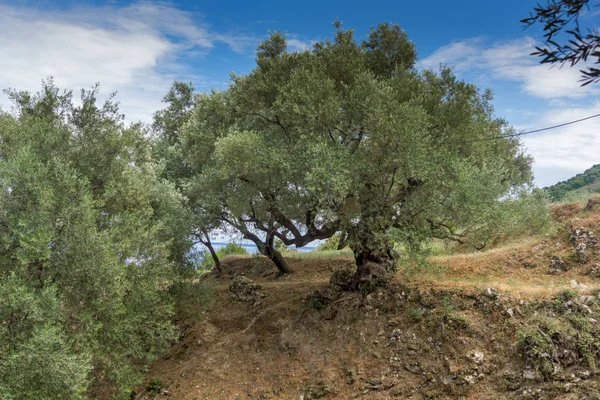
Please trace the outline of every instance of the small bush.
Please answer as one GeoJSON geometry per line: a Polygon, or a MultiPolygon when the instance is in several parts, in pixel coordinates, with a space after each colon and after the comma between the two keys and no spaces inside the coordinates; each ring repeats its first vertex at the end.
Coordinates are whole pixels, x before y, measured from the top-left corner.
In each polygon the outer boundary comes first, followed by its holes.
{"type": "Polygon", "coordinates": [[[160,394],[161,390],[165,387],[162,381],[158,378],[152,378],[148,383],[146,386],[147,391],[150,393],[155,395],[160,394]]]}
{"type": "Polygon", "coordinates": [[[354,276],[354,272],[349,269],[343,269],[334,271],[330,278],[330,285],[334,287],[334,288],[338,288],[342,290],[350,290],[352,287],[354,276]]]}
{"type": "Polygon", "coordinates": [[[311,292],[308,297],[308,303],[309,307],[318,310],[322,310],[326,305],[328,301],[328,299],[321,293],[317,290],[312,292],[311,292]]]}
{"type": "Polygon", "coordinates": [[[329,238],[323,243],[318,246],[317,247],[317,251],[327,251],[338,250],[339,242],[340,244],[341,235],[342,234],[338,233],[329,238]]]}
{"type": "MultiPolygon", "coordinates": [[[[226,246],[222,247],[216,251],[217,256],[221,261],[228,256],[235,255],[247,255],[248,253],[245,248],[240,245],[232,242],[226,244],[226,246]]],[[[212,269],[214,266],[214,260],[209,252],[204,252],[202,262],[199,269],[205,271],[212,269]]]]}
{"type": "Polygon", "coordinates": [[[563,291],[556,295],[556,299],[558,299],[563,301],[567,301],[575,299],[577,296],[577,292],[571,289],[567,289],[563,291]]]}

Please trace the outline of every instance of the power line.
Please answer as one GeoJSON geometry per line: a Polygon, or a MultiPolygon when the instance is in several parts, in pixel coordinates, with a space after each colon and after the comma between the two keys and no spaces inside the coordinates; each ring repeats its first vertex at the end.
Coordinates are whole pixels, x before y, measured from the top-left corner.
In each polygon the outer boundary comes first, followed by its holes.
{"type": "Polygon", "coordinates": [[[512,134],[505,135],[501,135],[493,137],[477,139],[468,140],[464,141],[453,141],[441,142],[441,144],[456,144],[476,142],[494,140],[521,136],[544,131],[555,129],[561,127],[566,126],[584,121],[598,117],[600,117],[600,113],[593,115],[587,117],[572,121],[552,126],[529,131],[512,134]]]}

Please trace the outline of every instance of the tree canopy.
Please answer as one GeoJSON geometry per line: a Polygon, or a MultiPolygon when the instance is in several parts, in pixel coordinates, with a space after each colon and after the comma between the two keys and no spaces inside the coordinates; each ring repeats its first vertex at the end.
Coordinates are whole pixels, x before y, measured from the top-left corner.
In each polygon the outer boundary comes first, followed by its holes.
{"type": "Polygon", "coordinates": [[[392,228],[398,233],[396,240],[414,241],[420,235],[462,238],[467,226],[474,232],[486,228],[485,210],[496,209],[501,200],[526,189],[531,180],[530,158],[524,154],[517,138],[496,138],[512,130],[504,121],[494,116],[490,93],[457,79],[450,69],[444,68],[437,72],[416,70],[416,48],[399,26],[385,23],[373,28],[367,38],[360,41],[337,21],[335,37],[314,44],[313,49],[288,53],[284,34],[274,33],[258,47],[255,69],[246,76],[233,75],[229,89],[197,95],[190,119],[181,132],[181,151],[191,173],[184,187],[199,210],[240,231],[244,237],[251,240],[285,272],[290,270],[273,245],[275,237],[286,245],[302,246],[316,239],[325,239],[340,231],[346,232],[357,262],[357,283],[371,279],[373,264],[390,268],[394,257],[388,234],[392,228]]]}

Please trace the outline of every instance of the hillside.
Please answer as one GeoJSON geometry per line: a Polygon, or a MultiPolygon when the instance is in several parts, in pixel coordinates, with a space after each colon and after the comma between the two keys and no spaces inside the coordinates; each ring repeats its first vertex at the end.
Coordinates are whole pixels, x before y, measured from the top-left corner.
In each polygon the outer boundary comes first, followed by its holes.
{"type": "Polygon", "coordinates": [[[526,240],[485,252],[431,258],[429,266],[399,271],[393,283],[370,294],[342,292],[328,282],[332,272],[352,267],[353,259],[345,255],[327,259],[289,258],[296,274],[277,280],[276,270],[260,257],[233,256],[224,261],[224,277],[209,276],[191,285],[199,292],[212,286],[212,302],[206,308],[192,301],[180,307],[181,338],[166,356],[152,364],[144,386],[139,386],[135,399],[171,398],[176,399],[409,399],[600,399],[600,383],[595,379],[600,358],[600,248],[595,233],[600,229],[600,196],[588,203],[555,205],[552,212],[559,229],[551,236],[526,240]]]}
{"type": "Polygon", "coordinates": [[[552,201],[557,202],[575,199],[586,196],[592,193],[600,193],[600,164],[597,164],[580,174],[578,174],[568,180],[560,182],[554,185],[544,188],[550,197],[552,201]]]}

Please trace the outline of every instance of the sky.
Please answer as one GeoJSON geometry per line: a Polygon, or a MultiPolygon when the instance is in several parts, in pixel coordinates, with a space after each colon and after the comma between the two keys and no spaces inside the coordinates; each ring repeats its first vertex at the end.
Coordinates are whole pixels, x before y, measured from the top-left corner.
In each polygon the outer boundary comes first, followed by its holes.
{"type": "MultiPolygon", "coordinates": [[[[578,68],[561,68],[538,64],[537,59],[529,55],[543,37],[538,27],[524,30],[519,20],[526,17],[539,0],[483,1],[479,0],[381,1],[319,1],[287,2],[266,0],[255,2],[213,0],[161,2],[149,1],[0,1],[0,88],[39,91],[42,79],[52,76],[58,86],[75,92],[99,82],[103,93],[108,94],[115,91],[128,120],[150,122],[154,111],[162,107],[161,100],[174,80],[192,81],[198,91],[227,88],[231,73],[244,74],[254,68],[254,49],[273,30],[287,33],[289,51],[309,48],[314,42],[330,37],[334,31],[332,23],[337,17],[361,39],[373,25],[386,21],[398,23],[416,45],[419,53],[418,69],[438,69],[441,64],[452,66],[459,78],[493,90],[496,115],[505,119],[518,130],[523,131],[546,127],[600,113],[600,84],[580,88],[578,68]]],[[[542,187],[564,180],[600,162],[600,118],[554,130],[522,137],[526,150],[533,158],[536,184],[542,187]]],[[[580,19],[584,26],[596,27],[600,25],[600,14],[593,10],[580,19]]],[[[0,94],[0,107],[9,111],[11,106],[5,95],[0,94]]]]}

